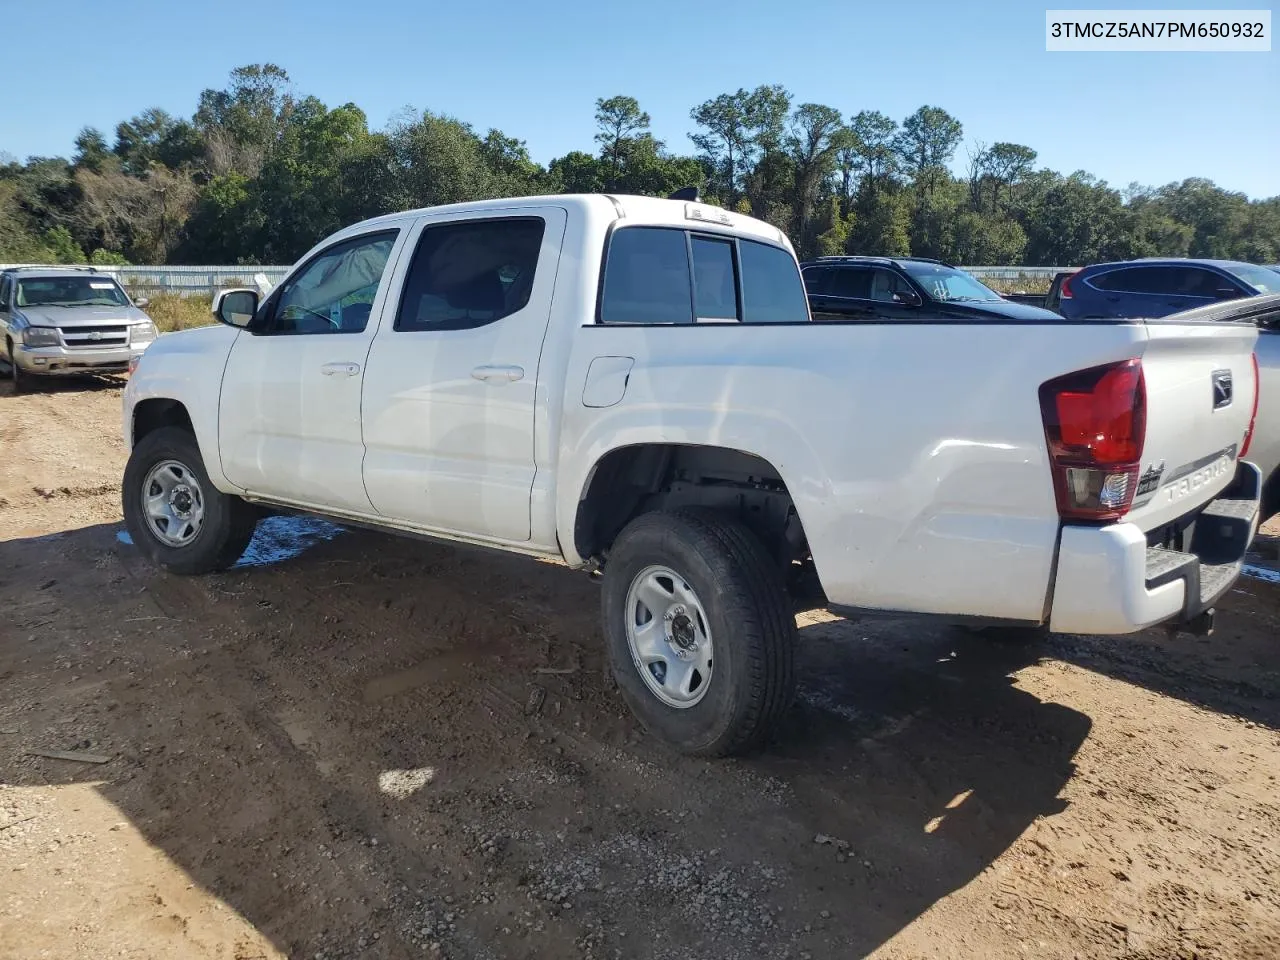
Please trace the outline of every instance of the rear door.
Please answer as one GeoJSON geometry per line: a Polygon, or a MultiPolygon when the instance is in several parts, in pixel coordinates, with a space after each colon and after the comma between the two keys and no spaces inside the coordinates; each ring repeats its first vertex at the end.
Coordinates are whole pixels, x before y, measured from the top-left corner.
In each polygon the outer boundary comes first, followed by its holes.
{"type": "Polygon", "coordinates": [[[548,322],[567,217],[564,208],[543,206],[422,220],[397,282],[398,294],[370,351],[362,401],[365,454],[363,480],[374,507],[386,517],[427,530],[509,542],[529,541],[531,495],[535,474],[534,432],[539,360],[548,322]]]}

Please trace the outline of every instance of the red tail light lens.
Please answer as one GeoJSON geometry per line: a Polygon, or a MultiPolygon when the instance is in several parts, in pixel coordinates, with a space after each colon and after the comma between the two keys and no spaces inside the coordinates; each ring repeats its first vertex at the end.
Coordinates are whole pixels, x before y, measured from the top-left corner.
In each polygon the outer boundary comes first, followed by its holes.
{"type": "Polygon", "coordinates": [[[1136,488],[1145,437],[1146,415],[1145,384],[1140,360],[1134,359],[1069,374],[1046,383],[1040,387],[1040,402],[1060,516],[1066,519],[1105,521],[1119,519],[1130,509],[1136,488]]]}
{"type": "Polygon", "coordinates": [[[1077,274],[1073,274],[1064,278],[1059,291],[1060,299],[1073,299],[1073,294],[1071,287],[1071,282],[1077,274]]]}
{"type": "Polygon", "coordinates": [[[1256,352],[1251,357],[1252,363],[1254,391],[1250,419],[1242,444],[1238,460],[1244,460],[1249,451],[1254,430],[1259,400],[1260,380],[1256,352]]]}

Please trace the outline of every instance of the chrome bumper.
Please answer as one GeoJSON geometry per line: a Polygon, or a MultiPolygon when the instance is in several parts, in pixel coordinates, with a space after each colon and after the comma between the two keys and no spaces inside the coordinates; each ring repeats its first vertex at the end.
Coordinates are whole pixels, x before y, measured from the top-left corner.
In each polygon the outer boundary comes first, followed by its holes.
{"type": "Polygon", "coordinates": [[[131,359],[140,356],[151,343],[116,346],[104,348],[78,348],[72,349],[62,346],[28,347],[16,343],[14,347],[15,358],[21,373],[44,376],[70,376],[99,373],[127,372],[131,359]]]}

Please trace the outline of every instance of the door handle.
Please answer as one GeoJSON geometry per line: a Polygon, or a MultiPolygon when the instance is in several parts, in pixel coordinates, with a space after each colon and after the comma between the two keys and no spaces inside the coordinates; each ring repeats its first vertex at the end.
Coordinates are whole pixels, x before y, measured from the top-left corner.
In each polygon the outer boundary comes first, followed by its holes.
{"type": "Polygon", "coordinates": [[[524,369],[517,365],[482,365],[473,369],[471,373],[473,378],[486,382],[513,382],[522,379],[525,373],[524,369]]]}
{"type": "Polygon", "coordinates": [[[328,376],[344,376],[349,377],[357,375],[360,370],[360,364],[352,362],[333,362],[322,365],[321,370],[322,374],[328,376]]]}

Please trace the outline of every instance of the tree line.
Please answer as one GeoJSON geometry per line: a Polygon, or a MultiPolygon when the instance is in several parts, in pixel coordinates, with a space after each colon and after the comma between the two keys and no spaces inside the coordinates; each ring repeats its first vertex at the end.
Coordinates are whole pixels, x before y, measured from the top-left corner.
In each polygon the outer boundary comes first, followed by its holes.
{"type": "Polygon", "coordinates": [[[1280,262],[1280,196],[1256,201],[1197,177],[1155,188],[1133,184],[1120,191],[1081,170],[1065,175],[1039,166],[1034,148],[1013,142],[969,145],[960,176],[951,172],[964,138],[961,121],[936,106],[923,106],[900,122],[874,109],[847,115],[833,106],[795,102],[778,84],[721,94],[690,110],[694,156],[674,153],[651,133],[649,116],[632,96],[618,95],[596,101],[594,145],[540,165],[531,159],[525,142],[493,128],[484,133],[446,114],[406,109],[381,130],[371,130],[364,112],[350,103],[331,109],[315,97],[296,94],[284,69],[265,63],[235,69],[225,89],[204,91],[190,119],[151,108],[117,125],[112,138],[88,126],[77,135],[73,157],[0,158],[0,262],[291,264],[320,238],[349,223],[395,210],[503,196],[594,191],[664,195],[695,184],[711,202],[765,219],[787,232],[802,257],[847,253],[927,256],[965,264],[1073,265],[1146,256],[1216,257],[1271,263],[1280,262]]]}

